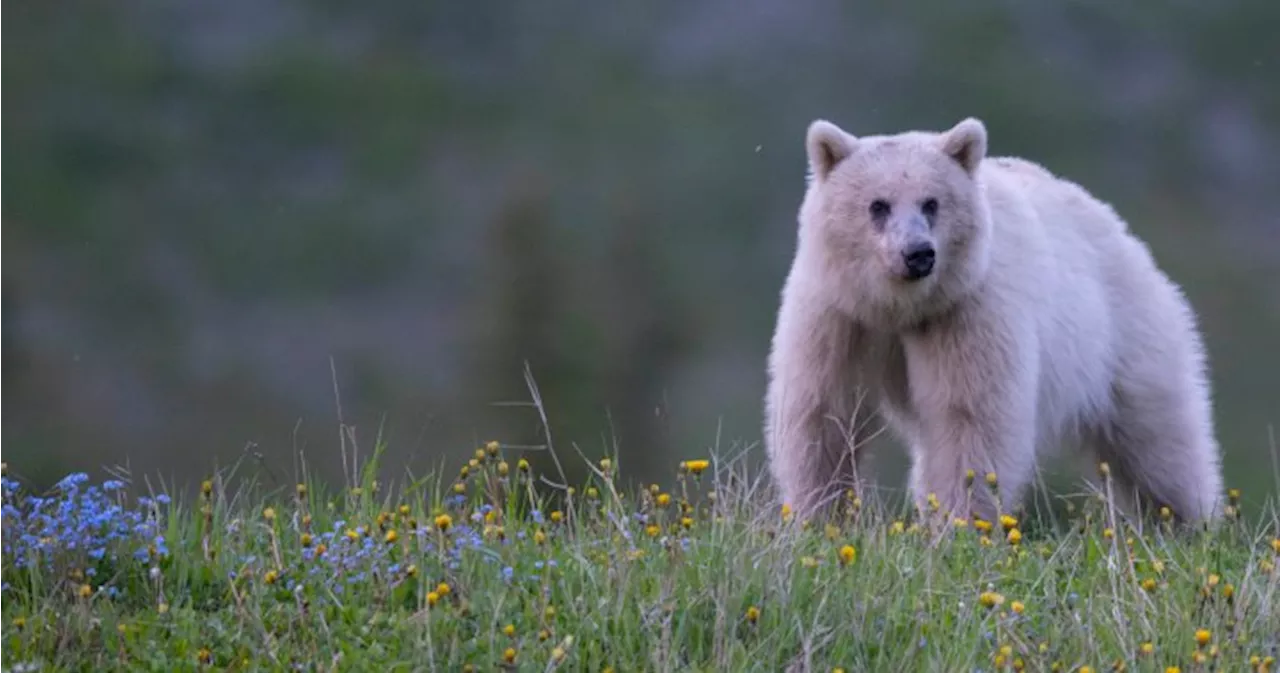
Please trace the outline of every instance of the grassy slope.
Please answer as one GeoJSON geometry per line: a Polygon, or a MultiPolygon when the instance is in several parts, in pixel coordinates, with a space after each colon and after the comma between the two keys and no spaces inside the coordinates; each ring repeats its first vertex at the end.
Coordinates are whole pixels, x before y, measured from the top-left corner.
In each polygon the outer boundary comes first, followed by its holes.
{"type": "Polygon", "coordinates": [[[194,502],[136,502],[126,486],[77,484],[41,507],[48,517],[25,515],[32,504],[7,483],[4,529],[3,668],[39,661],[46,670],[283,670],[294,664],[305,670],[485,670],[686,670],[992,670],[1109,670],[1119,660],[1130,670],[1252,670],[1278,654],[1280,614],[1272,605],[1280,582],[1274,508],[1269,505],[1261,523],[1231,522],[1215,533],[1182,533],[1154,523],[1139,532],[1115,520],[1103,497],[1081,498],[1071,521],[1020,524],[1021,543],[1011,544],[998,521],[986,541],[971,521],[934,545],[913,518],[848,500],[838,525],[807,525],[762,504],[766,494],[734,463],[713,465],[700,475],[677,470],[667,490],[615,491],[616,463],[568,495],[521,471],[517,456],[501,449],[480,459],[463,479],[376,487],[374,458],[342,493],[322,493],[317,483],[267,492],[215,478],[194,502]]]}

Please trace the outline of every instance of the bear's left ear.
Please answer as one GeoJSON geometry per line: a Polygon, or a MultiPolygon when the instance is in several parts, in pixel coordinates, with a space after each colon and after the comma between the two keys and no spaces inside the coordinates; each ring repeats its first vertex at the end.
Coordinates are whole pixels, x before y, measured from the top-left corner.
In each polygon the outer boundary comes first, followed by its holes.
{"type": "Polygon", "coordinates": [[[986,155],[987,147],[987,133],[984,125],[980,120],[971,117],[962,121],[949,130],[942,134],[942,150],[960,164],[968,173],[972,174],[986,155]]]}

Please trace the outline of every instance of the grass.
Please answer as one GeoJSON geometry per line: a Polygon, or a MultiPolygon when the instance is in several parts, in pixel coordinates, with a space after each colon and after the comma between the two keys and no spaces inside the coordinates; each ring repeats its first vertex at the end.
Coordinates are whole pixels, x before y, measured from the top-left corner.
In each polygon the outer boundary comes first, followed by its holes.
{"type": "Polygon", "coordinates": [[[36,498],[7,475],[4,481],[2,662],[5,670],[435,670],[942,671],[1271,670],[1280,644],[1280,613],[1275,608],[1280,550],[1272,504],[1256,523],[1231,518],[1213,532],[1178,530],[1171,521],[1124,524],[1102,494],[1077,498],[1068,520],[960,521],[934,536],[915,514],[847,496],[831,521],[807,523],[776,507],[738,459],[681,462],[667,485],[624,490],[616,457],[591,464],[591,478],[572,489],[553,487],[510,450],[491,442],[455,478],[381,486],[375,480],[377,455],[334,492],[305,477],[288,489],[263,489],[216,474],[185,502],[118,479],[91,485],[84,475],[71,475],[49,493],[36,498]]]}

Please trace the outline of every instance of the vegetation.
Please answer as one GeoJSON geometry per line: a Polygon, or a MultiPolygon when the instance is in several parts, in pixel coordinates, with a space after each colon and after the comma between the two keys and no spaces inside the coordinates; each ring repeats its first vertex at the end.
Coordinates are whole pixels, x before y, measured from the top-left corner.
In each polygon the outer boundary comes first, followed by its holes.
{"type": "MultiPolygon", "coordinates": [[[[997,521],[961,520],[933,529],[923,516],[848,493],[830,520],[806,522],[775,506],[738,455],[682,461],[669,484],[623,489],[616,457],[589,464],[589,480],[570,489],[538,474],[523,455],[493,442],[481,447],[454,480],[408,478],[396,487],[377,483],[378,450],[364,465],[344,453],[345,486],[331,493],[301,465],[297,485],[269,489],[230,470],[210,477],[188,503],[126,477],[91,485],[85,474],[72,474],[43,496],[30,493],[4,468],[3,657],[6,670],[494,670],[762,670],[1131,671],[1272,670],[1280,641],[1280,616],[1272,606],[1280,580],[1275,509],[1253,523],[1234,516],[1240,495],[1233,491],[1227,521],[1213,531],[1180,529],[1167,511],[1159,521],[1129,524],[1119,519],[1104,491],[1071,498],[1070,517],[1059,521],[1015,511],[997,521]]],[[[973,480],[972,488],[1000,488],[995,474],[973,480]]]]}

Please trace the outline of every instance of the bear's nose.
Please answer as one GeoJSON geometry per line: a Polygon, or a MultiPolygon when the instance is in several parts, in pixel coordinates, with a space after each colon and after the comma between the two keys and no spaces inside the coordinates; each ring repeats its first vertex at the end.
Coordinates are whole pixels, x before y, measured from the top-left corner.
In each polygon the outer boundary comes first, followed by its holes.
{"type": "Polygon", "coordinates": [[[928,242],[916,242],[909,245],[903,252],[904,264],[909,278],[914,280],[926,277],[930,274],[934,266],[936,254],[933,245],[928,242]]]}

